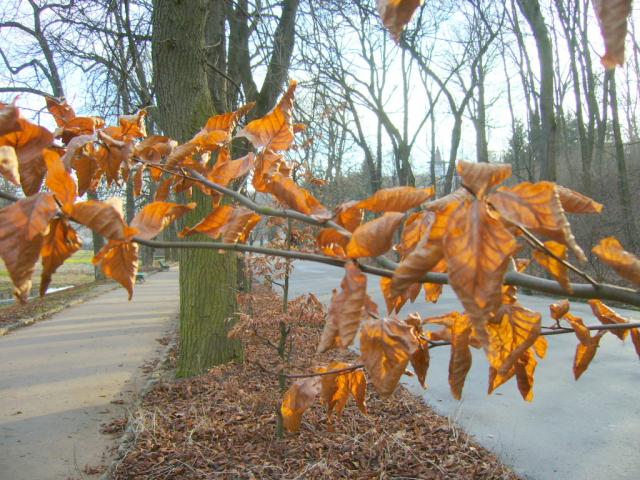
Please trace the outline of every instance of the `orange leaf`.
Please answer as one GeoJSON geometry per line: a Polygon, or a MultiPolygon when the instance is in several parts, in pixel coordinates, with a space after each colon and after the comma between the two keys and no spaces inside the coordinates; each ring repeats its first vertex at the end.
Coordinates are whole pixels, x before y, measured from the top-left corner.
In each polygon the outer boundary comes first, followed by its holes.
{"type": "Polygon", "coordinates": [[[380,285],[387,308],[388,313],[399,312],[407,301],[410,300],[414,302],[420,292],[421,286],[419,283],[411,284],[401,295],[395,295],[392,293],[391,286],[392,278],[380,277],[380,285]]]}
{"type": "MultiPolygon", "coordinates": [[[[569,280],[567,268],[562,262],[542,251],[534,250],[533,255],[534,259],[551,274],[555,278],[565,291],[569,293],[573,293],[569,280]]],[[[545,241],[544,245],[548,251],[552,253],[557,257],[563,260],[567,260],[567,247],[564,245],[554,241],[545,241]]]]}
{"type": "Polygon", "coordinates": [[[51,97],[45,97],[46,105],[48,110],[54,118],[58,127],[64,127],[67,123],[77,117],[74,110],[65,100],[59,101],[51,97]]]}
{"type": "Polygon", "coordinates": [[[566,313],[562,318],[570,324],[574,331],[581,344],[588,346],[592,343],[591,335],[589,330],[584,324],[582,319],[570,313],[566,313]]]}
{"type": "Polygon", "coordinates": [[[272,175],[276,173],[281,173],[286,176],[288,171],[288,169],[282,155],[267,149],[258,154],[254,170],[252,183],[257,192],[267,192],[269,183],[272,175]]]}
{"type": "Polygon", "coordinates": [[[323,251],[331,251],[333,245],[341,247],[343,252],[347,245],[349,241],[349,237],[334,228],[325,228],[320,230],[316,238],[317,246],[323,251]]]}
{"type": "Polygon", "coordinates": [[[208,236],[214,240],[222,236],[222,240],[227,243],[243,243],[248,237],[251,231],[260,220],[262,218],[249,209],[242,207],[233,207],[229,205],[223,205],[217,208],[206,217],[193,227],[187,227],[178,235],[184,237],[198,233],[202,233],[208,236]]]}
{"type": "Polygon", "coordinates": [[[171,153],[166,159],[165,168],[171,170],[181,165],[191,158],[198,150],[198,146],[194,144],[190,143],[185,143],[174,148],[171,153]]]}
{"type": "Polygon", "coordinates": [[[134,115],[125,115],[119,117],[119,123],[121,131],[121,139],[131,140],[137,138],[142,138],[147,136],[144,120],[147,114],[146,109],[141,109],[134,115]]]}
{"type": "Polygon", "coordinates": [[[159,185],[154,197],[154,201],[165,201],[169,197],[170,191],[174,178],[175,177],[168,177],[163,180],[159,185]]]}
{"type": "Polygon", "coordinates": [[[639,357],[640,357],[640,331],[638,328],[634,328],[630,330],[631,338],[633,344],[636,352],[639,357]]]}
{"type": "Polygon", "coordinates": [[[596,354],[601,339],[605,332],[606,331],[599,331],[595,336],[591,338],[591,342],[587,344],[580,343],[577,345],[573,368],[575,380],[579,379],[581,375],[585,372],[596,354]]]}
{"type": "Polygon", "coordinates": [[[545,337],[543,336],[539,336],[534,343],[533,348],[533,349],[538,357],[542,359],[546,356],[546,354],[548,347],[548,343],[545,337]]]}
{"type": "Polygon", "coordinates": [[[449,365],[449,383],[452,394],[457,400],[460,400],[466,377],[472,362],[472,357],[469,345],[471,333],[471,324],[468,315],[458,315],[452,317],[451,332],[451,353],[449,365]]]}
{"type": "Polygon", "coordinates": [[[356,264],[348,261],[345,265],[345,275],[341,283],[341,291],[333,294],[324,329],[318,347],[318,352],[321,353],[334,347],[347,348],[352,342],[356,334],[361,321],[365,315],[365,307],[367,279],[356,264]]]}
{"type": "Polygon", "coordinates": [[[117,182],[120,176],[120,169],[123,163],[127,165],[132,154],[133,150],[133,143],[114,139],[102,131],[98,131],[98,138],[102,141],[107,152],[107,154],[97,159],[99,163],[102,161],[101,167],[106,177],[108,183],[117,182]]]}
{"type": "Polygon", "coordinates": [[[505,375],[534,343],[541,333],[541,315],[518,304],[510,304],[501,306],[496,315],[496,321],[487,323],[486,327],[489,339],[487,357],[491,366],[496,369],[498,374],[505,375]]]}
{"type": "Polygon", "coordinates": [[[516,375],[518,388],[524,400],[531,402],[533,399],[533,392],[534,374],[537,364],[534,356],[529,349],[527,350],[522,357],[519,358],[515,365],[515,373],[516,375]]]}
{"type": "Polygon", "coordinates": [[[394,233],[398,227],[403,217],[402,213],[389,212],[378,218],[364,224],[356,228],[347,246],[347,255],[352,258],[367,257],[374,257],[383,254],[391,248],[394,233]]]}
{"type": "Polygon", "coordinates": [[[76,182],[65,168],[62,160],[58,153],[48,149],[43,151],[43,157],[47,168],[46,185],[50,191],[54,193],[57,199],[62,205],[64,210],[68,211],[75,201],[78,194],[76,182]]]}
{"type": "Polygon", "coordinates": [[[169,155],[178,143],[165,136],[152,135],[145,138],[134,146],[134,152],[135,156],[149,163],[160,163],[161,159],[169,155]]]}
{"type": "Polygon", "coordinates": [[[379,320],[370,320],[362,324],[360,336],[360,343],[361,359],[374,386],[382,396],[388,396],[394,391],[411,357],[420,346],[412,331],[412,327],[395,319],[381,319],[379,320]]]}
{"type": "Polygon", "coordinates": [[[632,6],[632,0],[593,0],[593,5],[600,27],[605,46],[605,53],[601,60],[602,64],[608,69],[615,68],[616,64],[622,66],[624,63],[625,40],[627,32],[627,19],[630,14],[632,6]]]}
{"type": "Polygon", "coordinates": [[[415,337],[418,342],[418,347],[415,352],[411,355],[410,360],[413,369],[419,382],[423,388],[427,388],[425,382],[430,360],[429,346],[428,342],[422,333],[421,322],[419,316],[412,316],[405,320],[407,324],[412,326],[413,332],[415,337]]]}
{"type": "Polygon", "coordinates": [[[449,209],[452,204],[458,205],[467,201],[473,200],[474,196],[466,188],[462,187],[441,198],[425,203],[424,208],[431,211],[440,211],[449,209]]]}
{"type": "Polygon", "coordinates": [[[81,247],[82,243],[75,231],[69,224],[65,218],[53,218],[50,222],[48,232],[44,238],[40,252],[42,259],[42,270],[39,295],[44,296],[51,281],[51,277],[60,266],[81,247]]]}
{"type": "Polygon", "coordinates": [[[377,213],[386,212],[405,212],[420,205],[430,198],[436,193],[434,187],[424,188],[419,188],[404,186],[378,190],[373,196],[359,202],[354,206],[361,208],[377,213]]]}
{"type": "Polygon", "coordinates": [[[568,298],[561,301],[550,305],[550,312],[551,316],[554,320],[559,321],[568,311],[569,313],[570,305],[568,298]]]}
{"type": "Polygon", "coordinates": [[[423,0],[378,0],[377,5],[378,11],[384,25],[390,32],[395,41],[399,42],[400,36],[404,28],[410,21],[415,11],[423,2],[423,0]]]}
{"type": "Polygon", "coordinates": [[[283,420],[284,427],[291,432],[297,432],[300,426],[302,415],[307,408],[312,405],[316,397],[320,391],[320,379],[317,377],[311,377],[294,382],[285,394],[281,407],[281,413],[283,420]]]}
{"type": "Polygon", "coordinates": [[[271,177],[271,181],[268,186],[268,191],[272,194],[282,203],[293,209],[319,220],[329,220],[333,215],[308,191],[296,185],[292,179],[277,173],[271,177]]]}
{"type": "Polygon", "coordinates": [[[109,242],[94,256],[93,261],[94,265],[99,265],[106,277],[111,278],[121,284],[128,292],[128,298],[131,300],[135,283],[138,266],[138,244],[126,241],[109,240],[109,242]]]}
{"type": "Polygon", "coordinates": [[[361,225],[364,214],[364,210],[355,206],[359,203],[356,201],[349,201],[337,207],[336,212],[336,222],[349,231],[352,232],[361,225]]]}
{"type": "Polygon", "coordinates": [[[574,213],[599,213],[603,210],[603,205],[586,196],[563,186],[557,185],[555,187],[559,197],[560,201],[565,212],[574,213]]]}
{"type": "Polygon", "coordinates": [[[479,199],[483,199],[489,191],[510,177],[512,173],[512,166],[508,164],[472,163],[459,161],[457,168],[462,180],[463,185],[479,199]]]}
{"type": "Polygon", "coordinates": [[[92,230],[110,240],[127,240],[135,234],[137,230],[127,227],[120,211],[112,205],[106,202],[91,200],[77,203],[70,208],[71,217],[78,222],[88,227],[92,230]]]}
{"type": "Polygon", "coordinates": [[[256,102],[250,102],[235,111],[216,115],[209,118],[204,128],[208,131],[221,130],[231,132],[235,127],[239,119],[243,117],[254,108],[256,102]]]}
{"type": "Polygon", "coordinates": [[[413,250],[423,236],[428,235],[436,218],[435,213],[428,211],[421,211],[412,214],[408,217],[403,226],[400,244],[396,247],[402,259],[413,250]]]}
{"type": "MultiPolygon", "coordinates": [[[[340,416],[348,400],[350,395],[354,397],[359,409],[366,414],[366,383],[364,372],[358,370],[354,371],[321,376],[320,378],[321,386],[321,397],[323,401],[327,406],[328,421],[331,426],[332,416],[333,411],[340,416]]],[[[318,368],[319,373],[335,370],[339,370],[349,368],[349,364],[337,361],[333,361],[325,368],[318,368]]]]}
{"type": "Polygon", "coordinates": [[[10,146],[14,148],[18,160],[20,180],[25,195],[29,196],[38,192],[42,184],[46,171],[42,155],[43,149],[49,146],[53,141],[53,135],[46,129],[19,117],[18,122],[21,130],[0,136],[0,146],[10,146]]]}
{"type": "Polygon", "coordinates": [[[501,304],[501,286],[511,256],[515,254],[518,248],[515,238],[503,225],[491,215],[484,202],[475,200],[454,211],[449,221],[448,230],[443,242],[443,246],[449,269],[449,281],[473,323],[477,333],[484,341],[484,323],[491,319],[501,304]]]}
{"type": "Polygon", "coordinates": [[[218,161],[207,175],[206,174],[207,179],[221,186],[227,186],[231,181],[248,173],[253,168],[255,161],[255,154],[250,153],[244,157],[234,160],[223,162],[218,161]]]}
{"type": "Polygon", "coordinates": [[[196,207],[196,203],[190,203],[186,205],[164,202],[154,202],[147,205],[140,211],[136,214],[131,223],[131,227],[136,228],[138,232],[136,236],[143,239],[150,240],[161,232],[164,228],[196,207]]]}
{"type": "Polygon", "coordinates": [[[14,148],[10,146],[0,146],[0,175],[13,184],[19,186],[20,184],[19,168],[18,161],[14,148]]]}
{"type": "Polygon", "coordinates": [[[512,224],[523,227],[569,246],[581,261],[587,261],[582,249],[578,246],[572,233],[554,184],[550,182],[542,182],[534,183],[524,182],[512,187],[502,187],[488,197],[490,204],[497,209],[502,217],[512,224]]]}
{"type": "MultiPolygon", "coordinates": [[[[629,320],[621,316],[601,301],[596,299],[590,299],[588,302],[594,314],[602,324],[607,325],[624,324],[629,323],[629,320]]],[[[628,335],[629,331],[628,329],[623,329],[621,330],[611,330],[610,332],[615,335],[621,340],[625,340],[628,335]]]]}
{"type": "Polygon", "coordinates": [[[634,255],[624,250],[619,241],[614,237],[608,237],[601,240],[599,244],[591,250],[604,262],[616,271],[622,277],[632,282],[637,285],[640,285],[640,260],[634,255]]]}
{"type": "Polygon", "coordinates": [[[39,193],[20,200],[0,210],[0,256],[4,262],[14,286],[14,294],[21,303],[26,302],[31,286],[31,279],[41,248],[43,237],[46,233],[50,220],[58,209],[52,194],[46,193],[39,193]]]}
{"type": "Polygon", "coordinates": [[[396,296],[401,295],[404,291],[414,283],[419,282],[425,274],[433,269],[440,262],[444,255],[441,246],[429,243],[428,233],[419,242],[415,249],[405,257],[394,271],[391,283],[391,295],[396,296]]]}
{"type": "Polygon", "coordinates": [[[291,120],[295,90],[297,82],[292,80],[287,91],[273,110],[263,117],[252,121],[236,134],[236,137],[245,137],[257,148],[264,147],[276,152],[281,151],[288,150],[294,139],[293,127],[291,120]]]}

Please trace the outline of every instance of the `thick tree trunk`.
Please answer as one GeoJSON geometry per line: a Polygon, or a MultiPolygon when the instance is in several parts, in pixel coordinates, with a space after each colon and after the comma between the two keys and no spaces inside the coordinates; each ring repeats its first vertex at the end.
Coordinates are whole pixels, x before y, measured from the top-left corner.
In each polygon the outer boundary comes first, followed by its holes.
{"type": "MultiPolygon", "coordinates": [[[[165,133],[182,142],[189,139],[206,121],[214,112],[206,74],[206,52],[204,46],[204,32],[207,12],[206,1],[155,0],[152,19],[153,25],[152,55],[155,85],[158,103],[158,123],[165,133]]],[[[200,373],[212,366],[242,357],[241,343],[227,339],[229,319],[233,317],[235,309],[236,262],[234,256],[227,254],[222,255],[210,250],[185,250],[180,253],[180,335],[181,347],[178,362],[178,376],[188,376],[200,373]]],[[[199,205],[184,221],[189,224],[195,223],[211,211],[211,200],[196,189],[192,198],[199,205]]],[[[193,240],[204,240],[195,235],[193,240]]]]}

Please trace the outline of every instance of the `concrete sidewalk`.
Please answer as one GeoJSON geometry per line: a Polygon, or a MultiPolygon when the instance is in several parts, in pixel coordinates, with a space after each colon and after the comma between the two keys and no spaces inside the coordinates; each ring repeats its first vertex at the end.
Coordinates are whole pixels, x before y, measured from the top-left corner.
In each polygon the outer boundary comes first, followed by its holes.
{"type": "Polygon", "coordinates": [[[82,478],[95,478],[83,471],[86,466],[98,466],[108,459],[108,447],[114,444],[114,438],[100,433],[100,425],[123,416],[126,408],[146,381],[145,375],[140,368],[145,362],[155,359],[164,347],[156,341],[171,330],[179,308],[178,271],[174,270],[148,276],[146,282],[136,286],[132,302],[128,302],[126,291],[120,288],[57,313],[50,319],[0,338],[0,480],[23,480],[82,478]]]}

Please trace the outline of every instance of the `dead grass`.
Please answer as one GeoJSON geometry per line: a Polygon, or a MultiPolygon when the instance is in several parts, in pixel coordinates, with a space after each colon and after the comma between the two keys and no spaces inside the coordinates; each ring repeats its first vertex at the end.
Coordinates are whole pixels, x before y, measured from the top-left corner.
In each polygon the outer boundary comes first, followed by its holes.
{"type": "MultiPolygon", "coordinates": [[[[513,479],[517,478],[491,454],[476,444],[446,419],[437,415],[417,398],[401,387],[388,399],[382,399],[370,388],[367,395],[369,415],[362,415],[353,404],[349,404],[331,432],[327,425],[324,407],[318,403],[305,412],[301,432],[276,439],[276,410],[282,397],[278,389],[276,372],[280,365],[279,358],[263,344],[247,343],[245,363],[215,367],[206,374],[195,378],[165,381],[156,385],[145,398],[142,407],[131,417],[136,438],[114,472],[115,479],[254,479],[258,478],[323,479],[417,478],[422,479],[513,479]]],[[[315,349],[320,333],[320,325],[299,322],[293,329],[295,347],[289,368],[292,372],[309,371],[310,367],[337,357],[345,361],[356,360],[351,352],[316,356],[315,349]]],[[[259,333],[274,342],[277,336],[277,319],[272,316],[278,299],[270,292],[252,299],[254,317],[263,319],[264,325],[259,333]]]]}

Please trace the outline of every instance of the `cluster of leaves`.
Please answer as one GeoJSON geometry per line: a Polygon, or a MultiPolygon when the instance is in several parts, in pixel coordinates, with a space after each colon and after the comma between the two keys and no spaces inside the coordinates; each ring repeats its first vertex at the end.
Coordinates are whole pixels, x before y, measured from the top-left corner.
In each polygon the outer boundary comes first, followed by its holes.
{"type": "MultiPolygon", "coordinates": [[[[526,243],[535,248],[534,259],[550,272],[567,291],[571,291],[567,269],[578,270],[566,260],[570,252],[581,262],[586,257],[573,236],[565,213],[600,213],[602,206],[581,194],[547,181],[501,186],[511,175],[511,166],[460,162],[457,169],[464,187],[443,198],[431,201],[433,188],[398,187],[380,190],[367,199],[346,202],[332,211],[296,182],[285,153],[295,147],[295,134],[305,128],[291,121],[296,83],[292,82],[274,110],[235,131],[238,124],[254,105],[211,117],[195,136],[181,145],[165,136],[146,135],[144,111],[119,118],[119,126],[106,126],[102,118],[77,116],[68,104],[50,99],[46,103],[59,128],[53,133],[24,119],[15,105],[0,106],[0,174],[23,189],[25,197],[0,211],[0,255],[8,268],[18,300],[26,302],[36,261],[43,257],[42,295],[56,269],[81,246],[72,223],[84,225],[109,240],[94,259],[108,277],[118,280],[132,295],[137,267],[138,242],[154,239],[168,224],[196,207],[195,203],[181,205],[165,201],[171,192],[189,194],[195,187],[210,197],[213,211],[180,234],[185,237],[199,232],[225,244],[244,243],[263,215],[295,219],[321,228],[316,237],[317,258],[344,265],[346,275],[331,302],[318,351],[349,347],[359,332],[362,364],[321,366],[309,377],[294,383],[281,404],[285,425],[295,430],[302,414],[319,392],[338,414],[351,394],[363,410],[363,368],[380,394],[391,395],[410,362],[423,384],[429,364],[429,347],[444,343],[451,343],[449,379],[454,397],[459,398],[471,363],[470,347],[484,349],[490,365],[490,391],[515,376],[524,399],[531,400],[536,357],[543,358],[547,343],[542,337],[541,315],[518,304],[515,287],[503,285],[506,271],[525,268],[514,259],[526,243]],[[128,226],[118,202],[78,199],[104,179],[109,184],[127,181],[132,174],[138,194],[145,174],[158,185],[155,201],[144,207],[128,226]],[[441,287],[422,280],[428,272],[445,272],[465,311],[423,321],[414,315],[403,321],[393,315],[424,289],[428,301],[437,302],[441,287]],[[366,294],[367,279],[357,261],[364,257],[380,257],[393,248],[400,254],[400,264],[381,281],[389,318],[381,318],[377,306],[366,294]],[[286,209],[258,205],[228,185],[239,179],[250,180],[254,191],[268,194],[286,209]],[[243,136],[256,150],[233,160],[231,141],[243,136]],[[440,331],[428,332],[421,329],[424,323],[442,325],[440,331]],[[228,194],[234,202],[221,204],[222,194],[228,194]],[[402,239],[394,248],[393,243],[398,230],[402,239]],[[47,191],[39,192],[44,181],[47,191]]],[[[606,238],[592,251],[627,280],[640,285],[640,260],[625,250],[615,238],[606,238]]],[[[569,322],[580,340],[575,372],[584,372],[603,333],[592,337],[575,318],[566,313],[558,317],[569,322]]],[[[420,2],[385,1],[378,4],[384,7],[383,17],[398,33],[420,2]],[[394,9],[413,5],[410,13],[394,9]]],[[[597,315],[611,323],[623,322],[617,317],[597,315]]],[[[640,355],[637,329],[630,331],[640,355]]]]}

